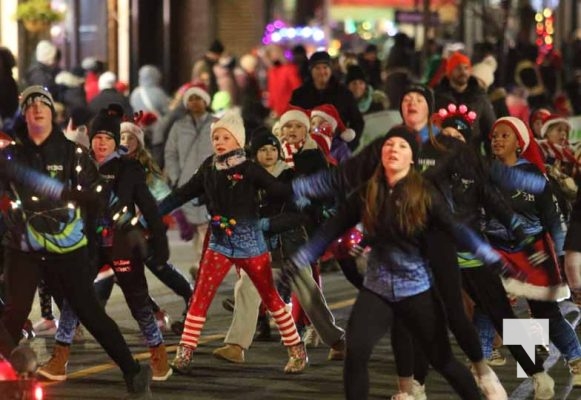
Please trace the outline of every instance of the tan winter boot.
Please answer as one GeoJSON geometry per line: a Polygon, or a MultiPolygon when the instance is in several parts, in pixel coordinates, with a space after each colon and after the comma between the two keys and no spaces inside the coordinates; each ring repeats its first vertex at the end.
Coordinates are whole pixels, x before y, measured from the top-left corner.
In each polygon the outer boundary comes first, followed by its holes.
{"type": "Polygon", "coordinates": [[[152,372],[152,381],[166,381],[172,374],[172,370],[169,365],[166,349],[163,343],[158,346],[150,348],[150,352],[151,356],[150,360],[150,364],[152,372]]]}
{"type": "Polygon", "coordinates": [[[38,369],[37,373],[47,379],[54,381],[63,381],[67,379],[67,373],[66,369],[70,353],[70,346],[66,346],[59,344],[55,344],[52,355],[48,362],[44,365],[38,369]]]}
{"type": "Polygon", "coordinates": [[[568,362],[570,371],[572,378],[572,385],[576,388],[581,387],[581,359],[578,359],[568,362]]]}
{"type": "Polygon", "coordinates": [[[287,347],[289,359],[284,369],[285,373],[293,374],[297,374],[302,372],[306,368],[308,364],[308,359],[304,343],[299,343],[299,344],[287,347]]]}
{"type": "Polygon", "coordinates": [[[236,344],[226,344],[219,348],[214,350],[213,353],[214,357],[228,361],[234,363],[244,363],[245,361],[244,353],[244,349],[240,346],[236,344]]]}
{"type": "Polygon", "coordinates": [[[177,348],[176,355],[174,359],[170,364],[173,370],[179,373],[184,374],[188,374],[192,371],[194,367],[193,362],[193,354],[195,349],[189,346],[180,344],[177,348]]]}
{"type": "Polygon", "coordinates": [[[532,376],[534,385],[534,400],[549,400],[553,399],[555,395],[554,386],[554,381],[547,373],[543,371],[535,374],[532,376]]]}

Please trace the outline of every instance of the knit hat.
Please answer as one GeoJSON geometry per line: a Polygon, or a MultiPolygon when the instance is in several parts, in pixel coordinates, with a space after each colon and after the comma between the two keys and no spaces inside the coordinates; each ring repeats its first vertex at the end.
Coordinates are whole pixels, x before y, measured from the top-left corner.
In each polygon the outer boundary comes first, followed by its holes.
{"type": "Polygon", "coordinates": [[[494,74],[497,68],[497,62],[494,57],[489,55],[483,59],[480,63],[475,64],[472,69],[472,75],[483,82],[486,88],[490,87],[494,81],[494,74]]]}
{"type": "Polygon", "coordinates": [[[143,148],[145,147],[144,136],[144,132],[139,126],[132,122],[128,121],[125,122],[122,122],[120,126],[120,134],[127,133],[133,134],[137,139],[140,143],[141,147],[143,148]]]}
{"type": "Polygon", "coordinates": [[[112,103],[106,108],[102,108],[92,121],[90,126],[89,135],[90,142],[97,133],[107,134],[115,140],[116,147],[118,147],[120,142],[120,131],[121,121],[123,114],[123,109],[121,105],[116,103],[112,103]]]}
{"type": "Polygon", "coordinates": [[[38,42],[35,53],[37,61],[43,64],[48,65],[52,65],[55,61],[57,53],[57,49],[55,45],[48,40],[42,40],[38,42]]]}
{"type": "Polygon", "coordinates": [[[330,104],[323,104],[315,107],[311,112],[311,117],[318,116],[322,118],[326,121],[332,125],[333,133],[338,131],[339,135],[342,140],[346,142],[350,142],[355,139],[356,133],[351,129],[346,127],[343,122],[340,116],[338,111],[334,105],[330,104]]]}
{"type": "Polygon", "coordinates": [[[412,158],[414,165],[418,166],[419,149],[419,145],[417,140],[416,133],[410,128],[404,125],[397,125],[392,127],[384,137],[383,142],[384,142],[393,137],[400,137],[407,141],[412,151],[412,158]]]}
{"type": "Polygon", "coordinates": [[[345,80],[345,84],[347,85],[351,82],[357,80],[361,80],[365,82],[367,82],[367,81],[364,70],[358,65],[351,65],[349,66],[348,66],[345,80]]]}
{"type": "Polygon", "coordinates": [[[245,129],[244,125],[243,120],[239,112],[233,109],[228,109],[222,117],[211,125],[211,136],[216,129],[222,128],[226,130],[233,135],[240,147],[243,148],[245,145],[245,129]]]}
{"type": "Polygon", "coordinates": [[[250,148],[252,157],[255,158],[258,152],[263,146],[267,145],[271,145],[277,148],[280,160],[283,156],[280,142],[277,137],[272,134],[268,132],[264,132],[266,133],[261,133],[252,139],[250,148]]]}
{"type": "Polygon", "coordinates": [[[310,119],[308,111],[299,107],[291,106],[286,112],[281,115],[279,122],[281,129],[289,122],[294,120],[300,122],[306,127],[308,132],[310,128],[310,119]]]}
{"type": "Polygon", "coordinates": [[[219,54],[223,53],[225,49],[223,44],[222,44],[220,40],[216,39],[211,43],[211,44],[208,50],[211,52],[218,54],[219,54]]]}
{"type": "Polygon", "coordinates": [[[559,123],[565,123],[568,127],[570,131],[571,129],[571,125],[568,119],[565,118],[557,114],[551,114],[549,115],[544,117],[543,120],[543,124],[541,128],[540,134],[542,138],[544,138],[552,125],[559,123]]]}
{"type": "Polygon", "coordinates": [[[530,113],[529,120],[529,125],[532,129],[533,128],[536,122],[540,121],[544,122],[544,121],[547,117],[551,115],[551,113],[548,109],[544,108],[538,108],[536,109],[530,113]]]}
{"type": "Polygon", "coordinates": [[[309,59],[309,68],[311,69],[316,65],[322,63],[327,65],[330,66],[331,62],[331,58],[328,52],[324,51],[318,51],[314,53],[313,53],[309,59]]]}
{"type": "Polygon", "coordinates": [[[54,103],[51,93],[45,88],[39,85],[33,85],[28,87],[20,94],[19,103],[20,108],[23,114],[28,107],[38,100],[49,106],[52,112],[53,118],[56,113],[54,103]]]}
{"type": "Polygon", "coordinates": [[[184,93],[182,99],[183,104],[187,109],[187,104],[189,99],[193,94],[201,98],[205,103],[207,108],[211,103],[211,98],[205,86],[201,84],[197,84],[188,88],[184,93]]]}
{"type": "Polygon", "coordinates": [[[111,71],[107,71],[105,72],[99,76],[98,83],[98,87],[100,91],[104,90],[105,89],[110,89],[115,88],[115,85],[117,81],[117,77],[116,74],[111,71]]]}
{"type": "Polygon", "coordinates": [[[451,54],[448,58],[446,64],[446,75],[449,77],[454,69],[461,64],[465,64],[469,67],[473,66],[472,65],[469,57],[462,53],[457,51],[451,54]]]}
{"type": "Polygon", "coordinates": [[[409,93],[414,92],[418,93],[424,97],[428,105],[428,112],[430,116],[434,112],[435,104],[435,100],[433,91],[428,86],[420,84],[409,84],[405,89],[402,95],[400,102],[400,113],[403,117],[402,106],[402,102],[404,97],[409,93]]]}
{"type": "Polygon", "coordinates": [[[443,130],[444,128],[451,127],[459,131],[462,135],[467,143],[471,142],[472,136],[472,126],[478,115],[473,111],[468,109],[466,105],[462,104],[459,106],[451,102],[446,108],[441,108],[432,118],[435,124],[439,126],[443,130]]]}
{"type": "Polygon", "coordinates": [[[545,168],[541,151],[538,146],[529,127],[523,121],[518,118],[508,116],[510,117],[503,117],[496,120],[491,129],[490,138],[496,127],[500,124],[505,124],[509,126],[517,136],[519,147],[521,150],[521,156],[537,166],[544,174],[545,168]]]}

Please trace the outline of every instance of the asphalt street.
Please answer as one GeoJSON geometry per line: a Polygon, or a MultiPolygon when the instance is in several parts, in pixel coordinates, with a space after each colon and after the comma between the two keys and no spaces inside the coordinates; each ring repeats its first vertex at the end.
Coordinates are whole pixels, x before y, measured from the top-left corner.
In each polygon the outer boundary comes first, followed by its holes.
{"type": "MultiPolygon", "coordinates": [[[[327,361],[328,348],[324,345],[309,350],[310,367],[301,375],[287,375],[282,372],[288,356],[274,328],[274,339],[268,342],[255,342],[247,353],[245,364],[233,364],[214,358],[211,351],[221,346],[232,315],[222,307],[222,300],[232,296],[236,274],[232,270],[221,286],[211,307],[196,356],[197,369],[189,376],[173,375],[168,381],[152,384],[153,399],[165,400],[194,399],[202,400],[219,399],[269,399],[284,400],[307,399],[343,399],[342,362],[327,361]]],[[[58,383],[45,383],[45,399],[120,399],[125,397],[125,388],[121,373],[110,361],[98,344],[87,333],[88,339],[83,343],[74,345],[68,367],[68,380],[58,383]]],[[[370,363],[370,399],[389,399],[396,391],[395,368],[389,338],[385,337],[376,348],[370,363]]],[[[136,358],[148,363],[149,353],[119,289],[115,288],[106,310],[118,323],[136,358]]],[[[340,272],[324,273],[324,292],[340,326],[345,327],[357,292],[344,278],[340,272]]],[[[551,352],[545,364],[556,383],[557,399],[581,399],[581,389],[571,390],[569,373],[557,350],[551,344],[551,352]]],[[[532,380],[516,378],[516,365],[507,352],[503,350],[508,359],[506,366],[494,367],[512,400],[532,399],[532,380]]],[[[174,318],[179,318],[184,308],[183,302],[148,272],[149,291],[162,307],[174,318]]],[[[175,232],[170,231],[171,259],[186,275],[190,266],[191,244],[180,241],[175,232]]],[[[431,370],[427,383],[428,399],[435,400],[457,398],[443,379],[431,370]]],[[[49,358],[54,341],[52,335],[39,335],[29,344],[38,352],[41,362],[49,358]]],[[[167,331],[164,337],[172,360],[179,337],[167,331]]],[[[577,325],[580,317],[578,309],[568,304],[568,319],[577,325]]],[[[467,359],[453,341],[455,355],[463,361],[467,359]]],[[[37,300],[31,318],[34,322],[40,315],[37,300]]]]}

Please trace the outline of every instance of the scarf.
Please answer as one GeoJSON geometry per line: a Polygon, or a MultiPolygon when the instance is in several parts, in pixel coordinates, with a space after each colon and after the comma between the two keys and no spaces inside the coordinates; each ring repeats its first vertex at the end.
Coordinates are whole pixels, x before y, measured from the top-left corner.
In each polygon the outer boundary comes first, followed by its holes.
{"type": "Polygon", "coordinates": [[[217,170],[226,170],[238,165],[242,164],[246,159],[246,154],[244,148],[238,148],[222,155],[214,155],[214,165],[217,170]]]}
{"type": "Polygon", "coordinates": [[[574,165],[579,164],[571,148],[568,144],[566,145],[562,145],[551,143],[547,140],[539,140],[538,143],[542,151],[543,155],[546,159],[552,158],[566,163],[570,163],[574,165]]]}
{"type": "Polygon", "coordinates": [[[373,98],[372,93],[373,95],[373,88],[369,85],[367,85],[365,92],[362,97],[358,102],[358,107],[359,111],[363,114],[367,112],[369,109],[372,103],[373,98]]]}
{"type": "Polygon", "coordinates": [[[283,141],[283,145],[282,147],[284,159],[285,163],[291,168],[295,167],[294,159],[294,155],[300,151],[304,145],[307,139],[302,139],[299,143],[293,144],[283,141]]]}

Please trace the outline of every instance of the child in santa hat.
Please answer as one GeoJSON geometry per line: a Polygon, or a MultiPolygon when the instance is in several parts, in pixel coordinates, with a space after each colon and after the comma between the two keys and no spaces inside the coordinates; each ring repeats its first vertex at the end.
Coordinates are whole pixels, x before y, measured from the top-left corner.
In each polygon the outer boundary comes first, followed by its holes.
{"type": "Polygon", "coordinates": [[[345,126],[335,106],[331,104],[322,104],[311,110],[311,135],[319,145],[325,154],[329,154],[334,159],[340,162],[349,157],[352,153],[346,143],[353,141],[356,135],[353,130],[345,126]]]}
{"type": "Polygon", "coordinates": [[[556,114],[551,114],[544,117],[540,133],[541,138],[538,143],[544,157],[548,176],[555,185],[554,186],[556,195],[562,212],[567,220],[572,208],[572,202],[576,199],[579,175],[578,171],[580,164],[573,149],[568,142],[569,134],[571,127],[570,122],[565,118],[556,114]]]}
{"type": "MultiPolygon", "coordinates": [[[[545,318],[549,320],[549,338],[568,362],[574,387],[581,387],[581,345],[572,327],[564,318],[559,310],[558,302],[570,296],[570,290],[560,270],[558,258],[564,254],[563,248],[565,236],[560,212],[555,202],[551,185],[546,185],[545,190],[538,195],[519,190],[503,191],[505,199],[522,222],[526,233],[535,236],[534,248],[543,251],[550,256],[539,266],[532,265],[522,248],[516,245],[513,236],[494,219],[489,220],[485,230],[490,242],[514,267],[526,273],[528,277],[527,282],[518,281],[509,277],[503,281],[507,294],[526,298],[533,318],[545,318]]],[[[490,136],[493,155],[507,166],[524,171],[542,173],[545,167],[539,150],[530,130],[522,120],[512,117],[504,117],[497,120],[492,128],[490,136]]],[[[545,383],[545,391],[542,398],[552,398],[554,391],[548,378],[544,376],[541,382],[535,382],[535,397],[541,398],[538,385],[545,383]]]]}

